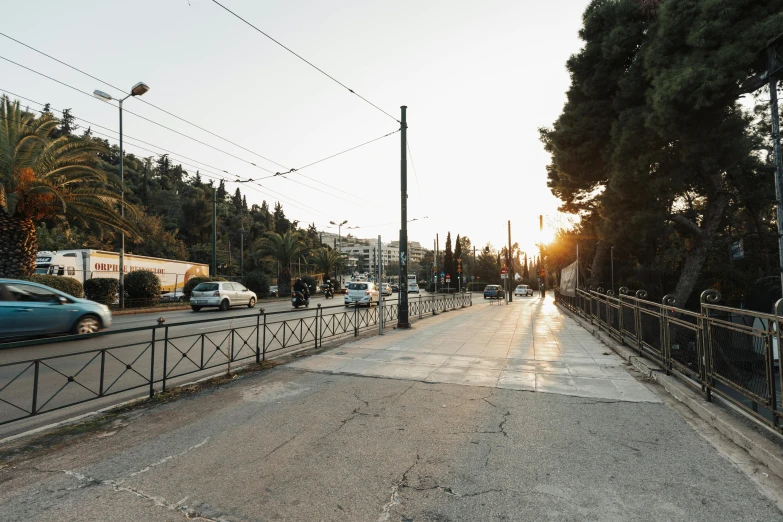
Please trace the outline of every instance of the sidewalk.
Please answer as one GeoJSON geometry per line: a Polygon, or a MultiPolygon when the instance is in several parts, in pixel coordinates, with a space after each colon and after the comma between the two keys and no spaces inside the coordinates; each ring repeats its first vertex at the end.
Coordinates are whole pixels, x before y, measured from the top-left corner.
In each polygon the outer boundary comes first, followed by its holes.
{"type": "Polygon", "coordinates": [[[414,328],[362,340],[267,371],[242,375],[225,385],[172,401],[117,415],[73,441],[46,441],[46,449],[21,460],[0,449],[0,521],[52,520],[111,521],[168,520],[249,521],[253,520],[413,522],[502,521],[665,521],[706,520],[717,522],[782,520],[783,495],[766,468],[738,463],[736,456],[699,432],[659,398],[656,389],[607,353],[549,301],[528,298],[500,308],[482,303],[415,323],[414,328]]]}
{"type": "Polygon", "coordinates": [[[469,309],[443,314],[411,330],[400,330],[345,345],[341,349],[292,363],[291,367],[313,371],[341,373],[473,386],[492,387],[634,402],[660,402],[656,396],[625,371],[625,362],[570,318],[559,311],[551,300],[542,301],[536,298],[523,298],[509,306],[486,306],[479,302],[469,309]]]}

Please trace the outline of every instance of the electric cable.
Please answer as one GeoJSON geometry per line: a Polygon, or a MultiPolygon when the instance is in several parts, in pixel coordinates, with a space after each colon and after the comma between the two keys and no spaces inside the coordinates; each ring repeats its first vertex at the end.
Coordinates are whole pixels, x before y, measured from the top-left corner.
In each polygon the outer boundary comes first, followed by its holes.
{"type": "MultiPolygon", "coordinates": [[[[139,97],[134,98],[156,109],[182,121],[196,128],[214,136],[224,141],[283,168],[287,167],[277,162],[213,132],[173,113],[139,97]]],[[[124,90],[106,81],[101,79],[65,62],[14,38],[4,33],[0,32],[0,36],[5,37],[29,49],[61,64],[86,76],[125,94],[127,94],[124,90]]]]}
{"type": "Polygon", "coordinates": [[[295,52],[280,42],[245,19],[216,0],[212,0],[213,2],[238,19],[278,45],[327,77],[381,112],[401,124],[399,120],[346,85],[341,82],[295,52]]]}

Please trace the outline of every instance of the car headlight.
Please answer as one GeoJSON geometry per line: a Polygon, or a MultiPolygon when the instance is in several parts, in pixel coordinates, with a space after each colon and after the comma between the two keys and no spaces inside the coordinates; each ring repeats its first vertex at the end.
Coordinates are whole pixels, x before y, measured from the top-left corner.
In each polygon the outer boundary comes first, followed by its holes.
{"type": "Polygon", "coordinates": [[[108,306],[101,304],[100,307],[103,311],[108,313],[110,310],[108,306]]]}

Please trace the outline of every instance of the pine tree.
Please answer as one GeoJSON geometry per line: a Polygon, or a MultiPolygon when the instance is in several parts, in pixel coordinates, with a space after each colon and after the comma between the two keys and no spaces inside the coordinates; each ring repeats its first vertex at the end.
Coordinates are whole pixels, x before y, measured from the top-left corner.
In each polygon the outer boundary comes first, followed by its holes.
{"type": "Polygon", "coordinates": [[[451,239],[450,232],[447,232],[447,236],[445,246],[444,261],[443,265],[446,275],[456,279],[456,266],[454,258],[454,254],[452,250],[452,243],[451,239]]]}
{"type": "Polygon", "coordinates": [[[461,267],[462,257],[462,247],[460,237],[458,233],[455,244],[454,257],[455,272],[452,276],[455,280],[461,279],[463,274],[458,271],[461,267]]]}

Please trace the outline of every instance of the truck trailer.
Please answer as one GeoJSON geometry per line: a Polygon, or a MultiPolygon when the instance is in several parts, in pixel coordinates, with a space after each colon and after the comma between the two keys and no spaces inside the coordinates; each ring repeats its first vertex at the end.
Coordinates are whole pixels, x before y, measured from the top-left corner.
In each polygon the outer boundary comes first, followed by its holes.
{"type": "MultiPolygon", "coordinates": [[[[56,276],[70,277],[84,283],[87,279],[98,278],[119,278],[119,254],[115,252],[87,249],[78,250],[42,251],[37,254],[35,273],[56,276]]],[[[183,288],[185,283],[192,277],[209,276],[209,266],[205,264],[135,255],[125,253],[124,260],[124,273],[139,270],[146,270],[155,273],[160,279],[162,292],[170,292],[183,288]]]]}

